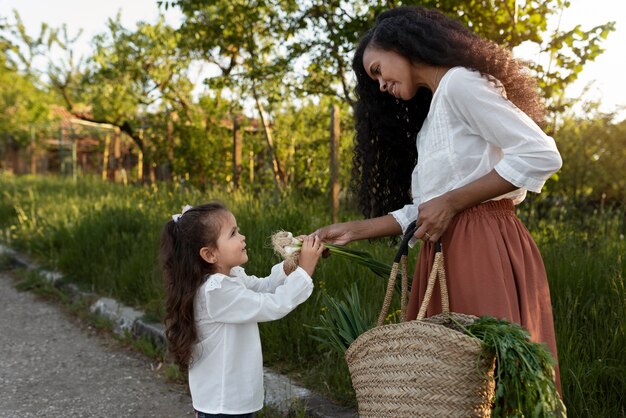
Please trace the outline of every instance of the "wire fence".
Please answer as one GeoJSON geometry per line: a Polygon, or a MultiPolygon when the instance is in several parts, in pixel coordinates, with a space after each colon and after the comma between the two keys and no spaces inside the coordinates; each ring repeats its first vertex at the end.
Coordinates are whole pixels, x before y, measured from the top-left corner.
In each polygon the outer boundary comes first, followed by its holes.
{"type": "Polygon", "coordinates": [[[44,125],[33,125],[29,127],[30,140],[28,144],[18,143],[9,133],[5,133],[2,142],[0,164],[2,171],[17,174],[55,174],[75,177],[83,175],[97,175],[103,179],[122,182],[135,181],[142,181],[144,172],[143,161],[143,153],[135,143],[116,126],[91,122],[73,118],[44,125]]]}

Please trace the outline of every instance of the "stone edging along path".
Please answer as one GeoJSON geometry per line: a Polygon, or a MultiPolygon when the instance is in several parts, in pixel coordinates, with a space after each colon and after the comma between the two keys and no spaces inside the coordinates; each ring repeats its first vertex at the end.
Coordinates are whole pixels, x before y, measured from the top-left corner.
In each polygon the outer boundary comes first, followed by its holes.
{"type": "MultiPolygon", "coordinates": [[[[320,418],[354,418],[359,415],[352,409],[335,405],[320,395],[295,383],[287,377],[277,373],[268,368],[264,368],[265,400],[266,404],[282,412],[287,412],[294,402],[304,406],[308,416],[320,418]]],[[[112,331],[120,336],[127,333],[137,338],[143,337],[147,338],[157,346],[164,347],[166,343],[163,326],[159,323],[151,323],[143,320],[144,313],[131,307],[125,306],[111,298],[100,297],[90,307],[91,312],[108,319],[112,325],[112,331]]],[[[6,255],[17,265],[31,271],[35,271],[43,278],[70,296],[73,301],[94,296],[81,292],[75,284],[62,283],[63,274],[44,270],[30,260],[27,256],[20,254],[5,246],[0,245],[0,255],[6,255]]]]}

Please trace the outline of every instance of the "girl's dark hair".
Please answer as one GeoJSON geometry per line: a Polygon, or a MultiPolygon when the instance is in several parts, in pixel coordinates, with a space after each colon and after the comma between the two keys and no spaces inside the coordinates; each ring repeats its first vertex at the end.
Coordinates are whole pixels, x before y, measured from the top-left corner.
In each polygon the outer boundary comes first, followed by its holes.
{"type": "Polygon", "coordinates": [[[160,264],[165,282],[166,298],[165,332],[168,342],[169,350],[182,371],[187,371],[191,362],[193,345],[197,342],[197,335],[194,311],[194,301],[197,290],[205,281],[208,275],[213,273],[214,266],[200,257],[200,248],[205,247],[215,247],[227,208],[220,203],[210,203],[190,208],[176,222],[172,220],[166,223],[161,233],[160,252],[160,264]]]}
{"type": "Polygon", "coordinates": [[[356,97],[355,110],[356,140],[353,162],[353,187],[358,197],[360,209],[366,217],[380,216],[399,208],[411,201],[410,187],[412,171],[417,161],[415,139],[428,113],[433,93],[425,88],[418,89],[415,97],[408,101],[402,101],[380,91],[378,82],[369,77],[363,65],[363,53],[368,46],[397,53],[407,58],[412,62],[445,67],[461,66],[478,71],[490,81],[499,80],[506,93],[507,98],[539,124],[543,122],[545,110],[539,99],[536,82],[528,73],[525,65],[513,58],[511,52],[491,41],[483,39],[469,30],[461,23],[437,11],[419,7],[400,7],[383,12],[379,15],[374,26],[363,35],[354,55],[352,64],[356,77],[356,97]]]}

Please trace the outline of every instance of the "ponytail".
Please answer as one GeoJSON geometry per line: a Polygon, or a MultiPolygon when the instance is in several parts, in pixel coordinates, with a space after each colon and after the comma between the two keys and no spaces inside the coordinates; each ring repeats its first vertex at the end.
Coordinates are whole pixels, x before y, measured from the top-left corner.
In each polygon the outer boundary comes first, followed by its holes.
{"type": "Polygon", "coordinates": [[[219,203],[211,203],[188,209],[165,224],[161,232],[159,261],[164,281],[166,298],[165,332],[168,343],[168,348],[182,372],[186,372],[192,360],[191,355],[193,346],[197,341],[194,310],[194,301],[197,291],[209,275],[213,273],[214,266],[200,257],[200,249],[207,246],[216,246],[222,222],[222,214],[227,211],[226,207],[219,203]]]}

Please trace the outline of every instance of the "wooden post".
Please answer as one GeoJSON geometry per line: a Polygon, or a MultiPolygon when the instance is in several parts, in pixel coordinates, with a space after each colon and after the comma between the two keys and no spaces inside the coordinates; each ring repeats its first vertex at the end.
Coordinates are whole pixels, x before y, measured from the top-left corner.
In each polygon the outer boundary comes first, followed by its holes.
{"type": "MultiPolygon", "coordinates": [[[[137,173],[138,177],[137,178],[140,184],[143,180],[143,152],[141,148],[139,148],[138,150],[138,154],[137,173]]],[[[139,136],[143,143],[144,132],[143,128],[139,130],[139,136]]]]}
{"type": "Polygon", "coordinates": [[[8,165],[10,173],[16,174],[20,174],[19,169],[19,155],[17,145],[15,141],[10,137],[8,143],[7,141],[8,147],[8,153],[9,157],[8,159],[9,163],[8,165]]]}
{"type": "Polygon", "coordinates": [[[70,128],[71,150],[72,172],[72,177],[75,182],[77,179],[78,164],[77,163],[77,148],[76,139],[74,131],[73,125],[70,124],[70,128]]]}
{"type": "Polygon", "coordinates": [[[116,131],[115,133],[113,149],[115,165],[114,166],[114,182],[120,181],[121,155],[121,142],[120,133],[116,131]]]}
{"type": "Polygon", "coordinates": [[[31,154],[30,169],[30,173],[31,175],[35,175],[37,170],[36,150],[37,150],[34,130],[32,126],[30,126],[30,130],[31,142],[30,146],[31,154]]]}
{"type": "Polygon", "coordinates": [[[339,220],[339,194],[340,190],[339,177],[339,150],[340,122],[339,107],[337,104],[333,104],[331,110],[330,141],[330,181],[331,215],[332,223],[337,223],[339,220]]]}
{"type": "Polygon", "coordinates": [[[249,151],[249,182],[251,186],[254,182],[254,169],[255,165],[254,160],[254,155],[255,157],[254,151],[249,151]]]}
{"type": "Polygon", "coordinates": [[[105,143],[103,153],[102,174],[102,180],[105,181],[107,180],[108,163],[109,157],[110,138],[110,134],[106,134],[105,139],[105,143]]]}
{"type": "Polygon", "coordinates": [[[59,174],[67,174],[65,169],[66,169],[64,153],[63,148],[63,131],[61,123],[59,123],[59,174]]]}
{"type": "Polygon", "coordinates": [[[2,169],[8,172],[10,171],[9,166],[10,168],[9,153],[9,135],[5,131],[4,136],[3,146],[4,150],[3,155],[5,159],[3,166],[2,164],[2,169]]]}
{"type": "Polygon", "coordinates": [[[241,130],[239,124],[238,116],[236,114],[233,118],[233,149],[232,162],[233,166],[232,168],[233,172],[232,175],[233,187],[238,190],[240,183],[240,179],[242,171],[242,137],[241,130]]]}
{"type": "Polygon", "coordinates": [[[138,152],[138,181],[140,184],[143,180],[143,153],[140,149],[138,152]]]}
{"type": "MultiPolygon", "coordinates": [[[[168,163],[165,170],[162,169],[160,170],[165,180],[169,182],[172,180],[172,175],[174,160],[174,127],[171,115],[171,113],[168,113],[166,128],[166,132],[168,144],[168,163]]],[[[163,167],[163,165],[160,166],[163,167]]]]}

